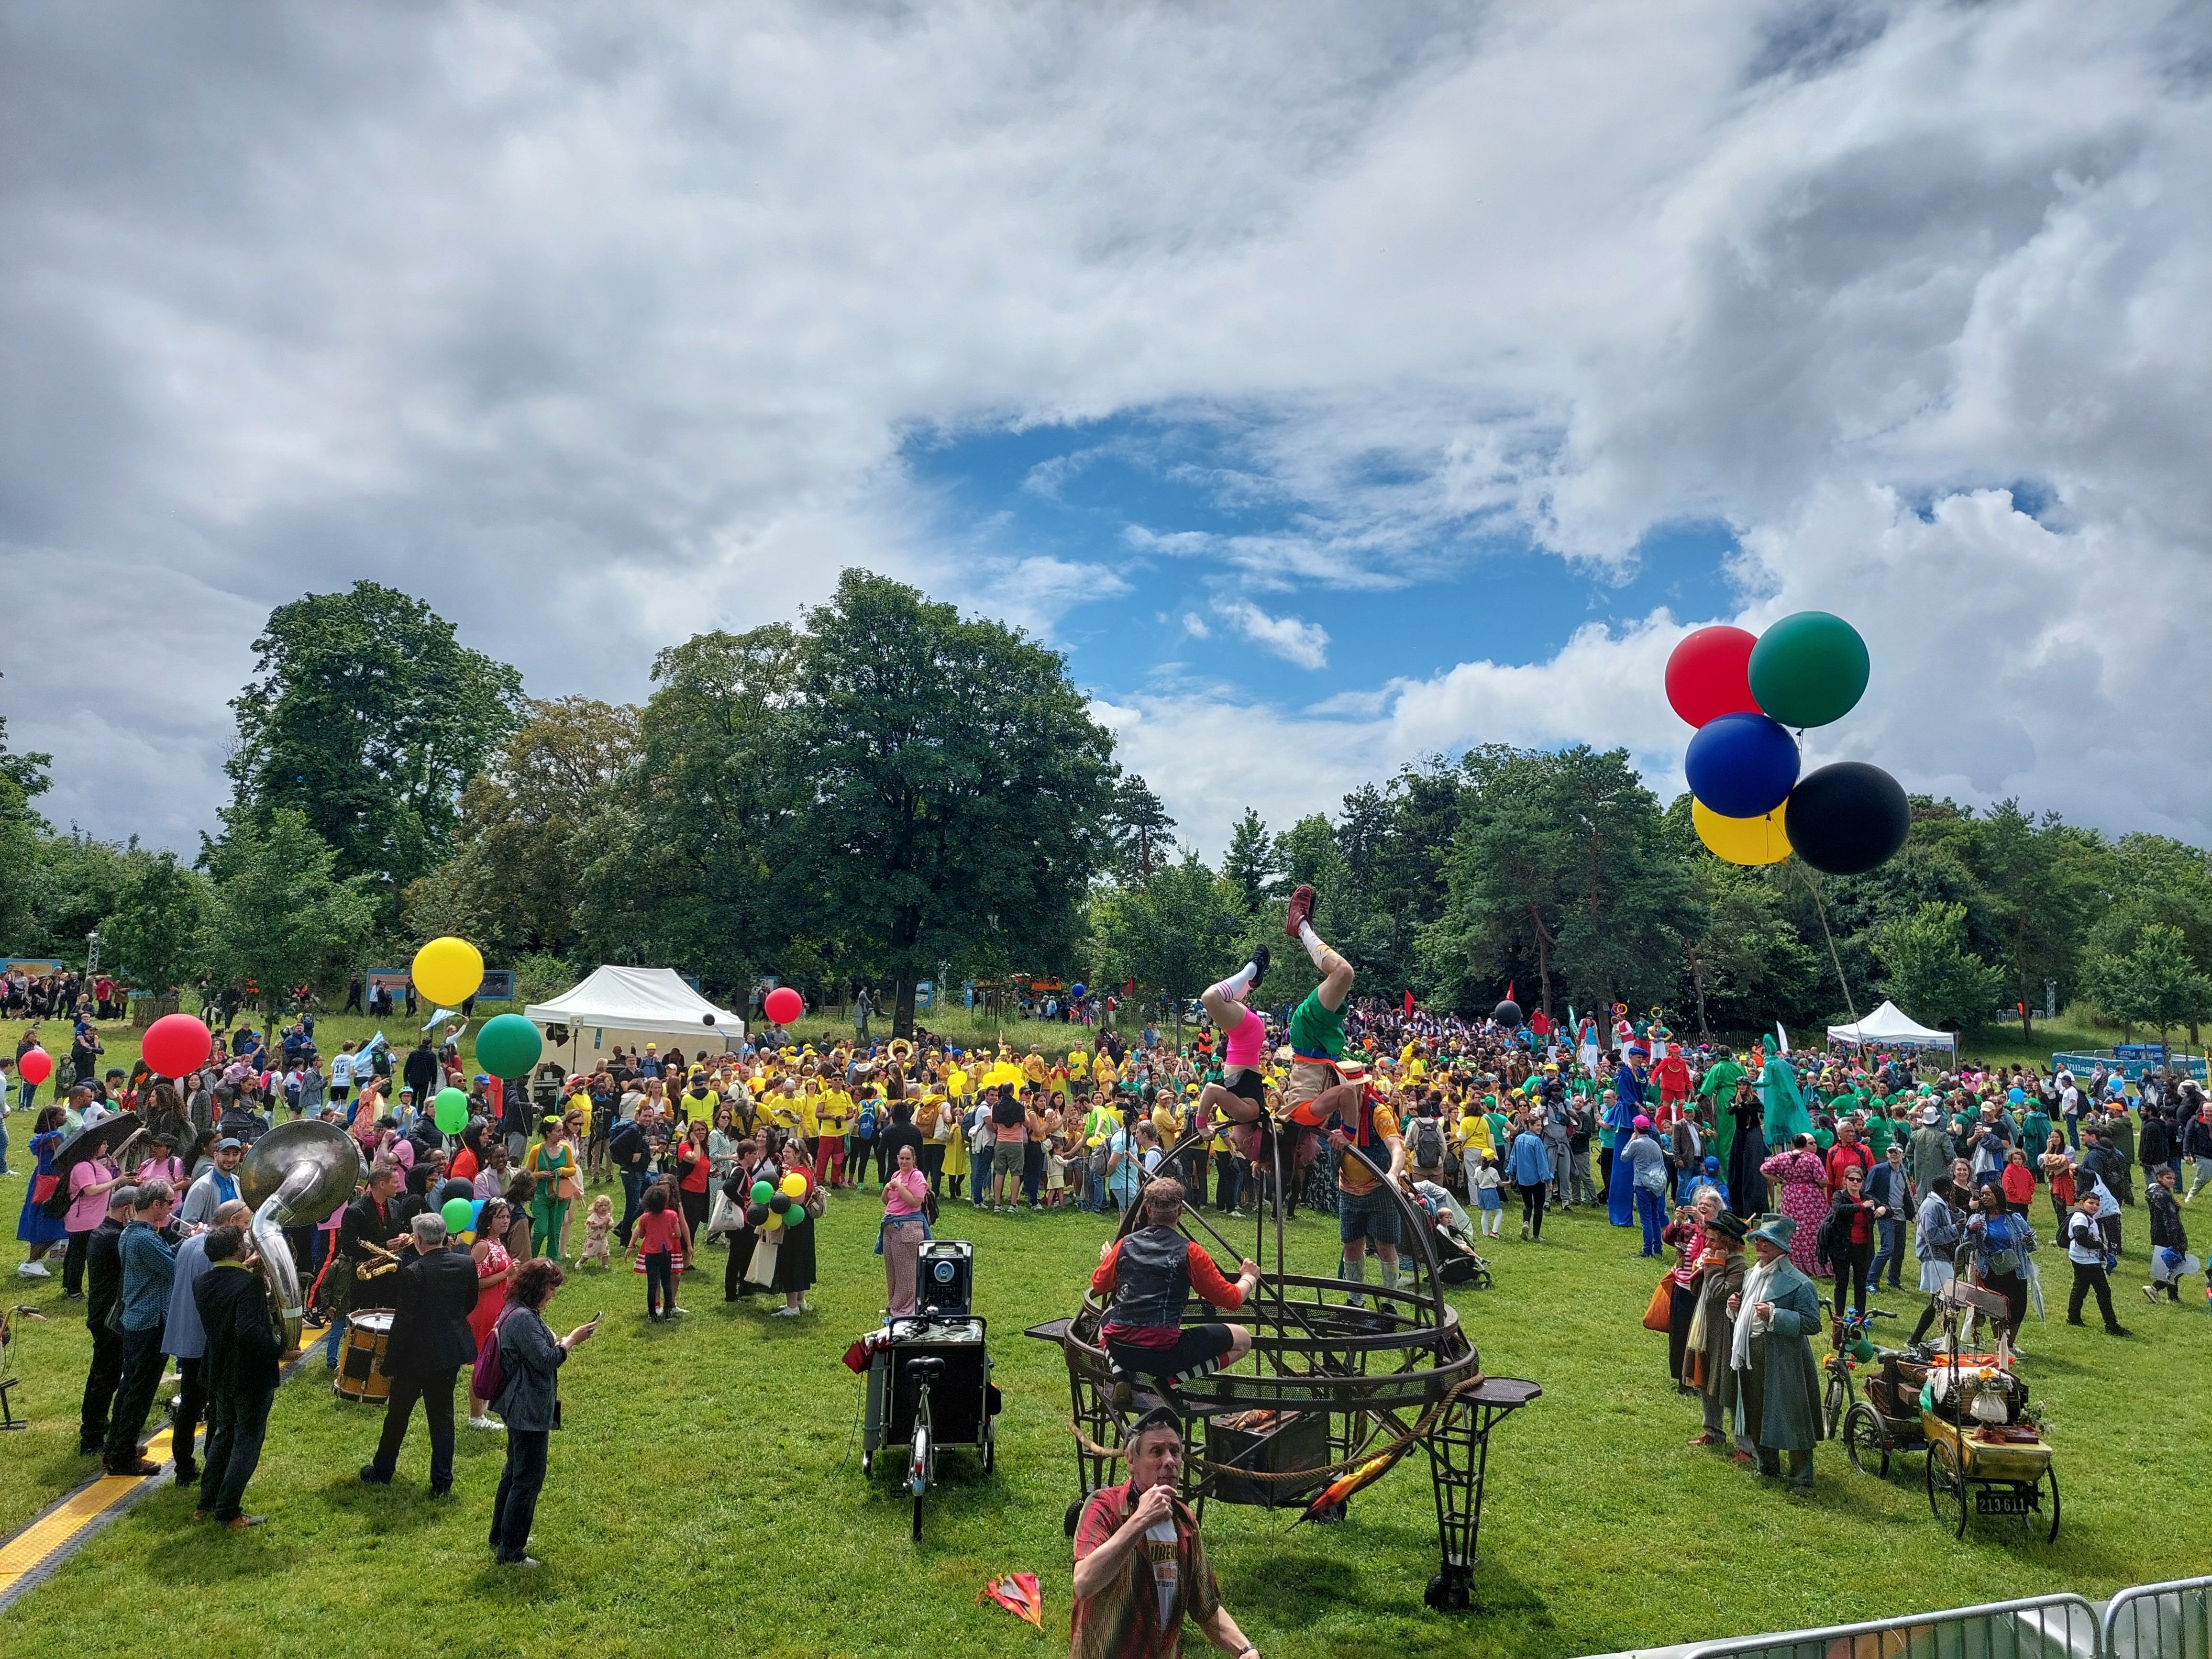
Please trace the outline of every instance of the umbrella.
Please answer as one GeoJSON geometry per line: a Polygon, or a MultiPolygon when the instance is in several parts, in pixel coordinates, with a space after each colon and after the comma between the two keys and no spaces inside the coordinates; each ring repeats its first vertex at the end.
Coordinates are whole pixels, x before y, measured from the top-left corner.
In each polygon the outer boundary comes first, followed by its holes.
{"type": "Polygon", "coordinates": [[[55,1155],[54,1162],[57,1171],[65,1176],[67,1171],[79,1163],[109,1153],[126,1142],[140,1127],[140,1120],[134,1112],[112,1115],[84,1128],[63,1144],[55,1155]]]}

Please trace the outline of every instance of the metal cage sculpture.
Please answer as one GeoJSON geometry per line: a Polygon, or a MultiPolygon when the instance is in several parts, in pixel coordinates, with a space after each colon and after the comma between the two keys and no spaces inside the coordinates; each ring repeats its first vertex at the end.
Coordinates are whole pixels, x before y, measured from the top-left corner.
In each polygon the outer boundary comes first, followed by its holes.
{"type": "MultiPolygon", "coordinates": [[[[1419,1268],[1393,1290],[1364,1282],[1287,1273],[1284,1257],[1285,1135],[1270,1131],[1262,1142],[1273,1178],[1256,1218],[1253,1261],[1263,1269],[1257,1292],[1231,1318],[1250,1326],[1253,1346],[1238,1366],[1182,1383],[1175,1392],[1188,1419],[1205,1422],[1205,1447],[1186,1461],[1184,1497],[1201,1511],[1206,1500],[1276,1506],[1303,1502],[1314,1519],[1340,1519],[1347,1499],[1418,1447],[1429,1456],[1441,1562],[1425,1596],[1431,1608],[1462,1611],[1470,1605],[1491,1430],[1499,1419],[1541,1395],[1536,1382],[1483,1376],[1477,1348],[1443,1292],[1439,1258],[1427,1218],[1406,1193],[1383,1180],[1401,1224],[1401,1261],[1419,1268]],[[1346,1305],[1354,1294],[1370,1305],[1346,1305]]],[[[1115,1403],[1115,1381],[1100,1330],[1106,1309],[1087,1291],[1080,1312],[1027,1333],[1060,1344],[1069,1369],[1079,1494],[1064,1517],[1071,1536],[1084,1501],[1114,1481],[1115,1451],[1137,1411],[1115,1403]]],[[[1194,1222],[1233,1256],[1237,1249],[1195,1206],[1186,1206],[1180,1228],[1189,1237],[1194,1222]]],[[[1164,1171],[1211,1141],[1212,1130],[1186,1135],[1161,1162],[1164,1171]]],[[[1142,1192],[1124,1214],[1119,1237],[1141,1224],[1142,1192]]],[[[1209,1320],[1223,1317],[1199,1304],[1186,1317],[1209,1320]]],[[[1346,1153],[1383,1174],[1356,1146],[1346,1153]]]]}

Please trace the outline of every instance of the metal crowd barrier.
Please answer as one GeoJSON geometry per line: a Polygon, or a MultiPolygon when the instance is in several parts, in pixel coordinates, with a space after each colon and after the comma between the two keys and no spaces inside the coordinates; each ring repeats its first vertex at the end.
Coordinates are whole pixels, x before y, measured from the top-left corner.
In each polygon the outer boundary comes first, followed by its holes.
{"type": "Polygon", "coordinates": [[[2212,1576],[2130,1588],[2115,1595],[2106,1607],[2102,1621],[2102,1659],[2212,1659],[2212,1576]]]}
{"type": "Polygon", "coordinates": [[[2060,1594],[1791,1633],[1761,1635],[1696,1644],[1680,1650],[1685,1659],[2100,1659],[2099,1618],[2089,1602],[2077,1595],[2060,1594]]]}

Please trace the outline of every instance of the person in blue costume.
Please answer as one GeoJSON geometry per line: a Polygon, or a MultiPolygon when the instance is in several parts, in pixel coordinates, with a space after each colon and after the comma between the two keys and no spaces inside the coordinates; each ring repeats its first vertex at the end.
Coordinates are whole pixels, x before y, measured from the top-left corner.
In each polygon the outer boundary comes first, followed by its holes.
{"type": "Polygon", "coordinates": [[[1620,1070],[1618,1079],[1626,1080],[1626,1087],[1617,1080],[1615,1103],[1606,1111],[1605,1126],[1615,1131],[1616,1152],[1607,1174],[1606,1195],[1609,1222],[1616,1227],[1632,1227],[1638,1224],[1633,1191],[1633,1169],[1620,1158],[1617,1148],[1626,1144],[1632,1136],[1634,1122],[1641,1112],[1640,1091],[1632,1097],[1636,1081],[1630,1067],[1624,1062],[1620,1070]]]}

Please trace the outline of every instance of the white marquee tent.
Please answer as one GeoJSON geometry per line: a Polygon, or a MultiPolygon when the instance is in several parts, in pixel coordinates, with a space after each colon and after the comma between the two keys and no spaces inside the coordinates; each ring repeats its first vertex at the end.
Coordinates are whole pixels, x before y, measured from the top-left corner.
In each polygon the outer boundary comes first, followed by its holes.
{"type": "Polygon", "coordinates": [[[525,1018],[543,1027],[566,1026],[569,1041],[562,1046],[571,1070],[587,1069],[591,1061],[618,1045],[634,1050],[650,1040],[665,1047],[672,1037],[689,1054],[709,1045],[732,1049],[744,1041],[746,1027],[742,1017],[712,1004],[672,969],[602,965],[574,988],[545,1003],[526,1006],[525,1018]]]}
{"type": "Polygon", "coordinates": [[[1955,1048],[1954,1035],[1923,1027],[1886,1000],[1879,1007],[1853,1024],[1832,1025],[1826,1028],[1830,1041],[1855,1045],[1867,1044],[1903,1048],[1955,1048]]]}

